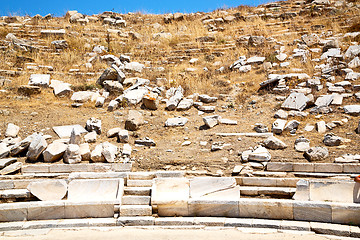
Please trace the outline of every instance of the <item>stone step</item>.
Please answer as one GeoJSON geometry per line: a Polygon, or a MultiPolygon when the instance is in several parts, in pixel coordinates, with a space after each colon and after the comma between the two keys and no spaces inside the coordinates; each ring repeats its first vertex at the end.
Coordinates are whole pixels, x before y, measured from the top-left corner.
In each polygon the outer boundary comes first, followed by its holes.
{"type": "Polygon", "coordinates": [[[130,174],[129,172],[128,179],[131,180],[153,180],[151,179],[155,178],[155,174],[151,172],[131,172],[130,174]]]}
{"type": "Polygon", "coordinates": [[[295,194],[296,190],[296,188],[276,187],[254,187],[244,186],[240,186],[240,193],[241,195],[252,196],[266,195],[269,196],[278,196],[283,197],[290,198],[295,194]]]}
{"type": "Polygon", "coordinates": [[[130,187],[151,187],[152,185],[152,180],[130,180],[130,178],[127,182],[127,186],[130,187]]]}
{"type": "Polygon", "coordinates": [[[152,214],[152,207],[148,205],[124,205],[120,207],[120,216],[151,216],[152,214]]]}
{"type": "Polygon", "coordinates": [[[123,196],[122,199],[122,205],[149,205],[151,201],[151,197],[149,196],[123,196]]]}
{"type": "Polygon", "coordinates": [[[263,177],[235,177],[236,180],[238,185],[243,186],[247,186],[276,187],[296,187],[296,183],[301,179],[297,178],[283,178],[263,177]]]}
{"type": "Polygon", "coordinates": [[[125,187],[124,190],[124,195],[128,195],[143,196],[150,196],[151,191],[151,187],[125,187]]]}

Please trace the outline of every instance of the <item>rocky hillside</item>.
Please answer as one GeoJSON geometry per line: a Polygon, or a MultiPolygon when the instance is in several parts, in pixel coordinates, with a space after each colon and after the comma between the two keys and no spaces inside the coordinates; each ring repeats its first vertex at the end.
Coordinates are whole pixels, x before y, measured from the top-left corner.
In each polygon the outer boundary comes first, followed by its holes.
{"type": "Polygon", "coordinates": [[[264,169],[268,162],[317,162],[358,163],[360,159],[360,1],[343,1],[315,0],[274,2],[256,7],[242,6],[205,13],[154,15],[155,14],[105,12],[97,15],[87,16],[76,11],[68,11],[64,17],[42,16],[5,16],[0,19],[0,158],[16,157],[19,162],[30,164],[45,162],[73,164],[83,162],[132,162],[134,170],[180,170],[217,176],[242,173],[249,174],[255,169],[264,169]]]}

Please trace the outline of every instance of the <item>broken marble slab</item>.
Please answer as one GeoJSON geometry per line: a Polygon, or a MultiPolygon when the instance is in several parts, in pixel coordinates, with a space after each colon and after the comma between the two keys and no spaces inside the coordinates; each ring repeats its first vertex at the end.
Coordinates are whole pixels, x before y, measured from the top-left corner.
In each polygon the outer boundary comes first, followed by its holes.
{"type": "Polygon", "coordinates": [[[21,169],[22,167],[22,163],[20,162],[16,162],[7,166],[1,170],[0,171],[0,175],[5,175],[16,172],[17,171],[21,169]]]}
{"type": "Polygon", "coordinates": [[[65,180],[57,179],[46,180],[34,181],[29,184],[27,188],[30,192],[40,200],[45,201],[60,200],[64,198],[67,192],[67,184],[65,180]]]}
{"type": "Polygon", "coordinates": [[[17,160],[16,158],[3,158],[5,159],[0,159],[0,169],[2,169],[8,166],[9,165],[14,163],[18,161],[17,160]]]}
{"type": "Polygon", "coordinates": [[[118,192],[123,193],[124,189],[124,181],[121,177],[120,179],[76,179],[69,182],[68,187],[68,200],[73,201],[113,201],[117,200],[118,192]]]}
{"type": "Polygon", "coordinates": [[[309,98],[306,97],[304,93],[300,93],[294,92],[289,95],[289,96],[283,103],[281,107],[288,110],[293,110],[302,111],[307,105],[308,100],[309,102],[309,98]]]}
{"type": "Polygon", "coordinates": [[[66,125],[62,126],[57,126],[53,127],[53,129],[57,135],[61,138],[70,138],[72,130],[75,129],[75,132],[80,134],[87,133],[89,133],[80,125],[66,125]]]}

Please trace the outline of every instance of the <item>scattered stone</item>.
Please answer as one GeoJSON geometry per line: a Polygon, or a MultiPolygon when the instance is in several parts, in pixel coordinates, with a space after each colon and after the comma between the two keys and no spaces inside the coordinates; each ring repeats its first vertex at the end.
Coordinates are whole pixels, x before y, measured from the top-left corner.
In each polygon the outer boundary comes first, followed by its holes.
{"type": "Polygon", "coordinates": [[[171,110],[169,111],[175,110],[179,103],[182,99],[183,97],[183,93],[184,91],[182,87],[180,85],[175,91],[174,95],[170,97],[170,99],[166,102],[166,106],[167,110],[171,110]]]}
{"type": "Polygon", "coordinates": [[[84,136],[84,141],[87,143],[95,143],[96,141],[97,135],[95,131],[93,131],[89,133],[84,136]]]}
{"type": "Polygon", "coordinates": [[[67,192],[67,184],[65,180],[56,179],[52,179],[50,180],[40,180],[34,181],[29,184],[27,188],[31,193],[33,195],[42,201],[49,201],[62,200],[65,196],[67,192]]]}
{"type": "Polygon", "coordinates": [[[261,123],[256,123],[254,129],[257,133],[265,133],[269,132],[268,127],[265,125],[261,123]]]}
{"type": "Polygon", "coordinates": [[[146,138],[138,140],[135,140],[135,144],[140,145],[147,146],[151,147],[149,146],[156,146],[156,142],[155,144],[154,140],[151,139],[147,137],[146,138]]]}
{"type": "Polygon", "coordinates": [[[279,149],[283,149],[287,148],[287,145],[279,139],[273,136],[269,137],[265,140],[263,142],[264,147],[266,147],[266,148],[275,150],[279,149]]]}
{"type": "Polygon", "coordinates": [[[11,137],[13,138],[17,137],[18,133],[19,133],[20,127],[19,127],[12,123],[9,123],[5,132],[5,137],[11,137]]]}
{"type": "Polygon", "coordinates": [[[249,161],[266,162],[271,160],[271,156],[267,149],[265,147],[259,146],[247,156],[249,161]]]}
{"type": "Polygon", "coordinates": [[[108,129],[107,136],[108,138],[112,138],[117,136],[118,132],[122,130],[121,128],[113,128],[109,130],[108,129]]]}
{"type": "Polygon", "coordinates": [[[88,143],[83,143],[79,145],[79,151],[81,158],[82,161],[89,161],[91,160],[91,156],[90,147],[88,143]]]}
{"type": "Polygon", "coordinates": [[[104,162],[105,160],[102,154],[103,147],[102,144],[98,144],[98,146],[97,144],[95,148],[91,153],[91,161],[94,162],[104,162]]]}
{"type": "Polygon", "coordinates": [[[50,81],[50,75],[48,74],[31,74],[30,77],[30,81],[29,79],[28,85],[33,86],[45,87],[49,87],[50,81]]]}
{"type": "Polygon", "coordinates": [[[179,103],[176,109],[178,111],[184,111],[188,110],[193,106],[194,102],[192,99],[190,99],[184,98],[186,99],[182,99],[179,103]]]}
{"type": "Polygon", "coordinates": [[[302,41],[309,47],[311,47],[319,43],[320,41],[320,39],[318,35],[313,33],[314,34],[308,34],[310,35],[306,34],[301,36],[302,41]]]}
{"type": "Polygon", "coordinates": [[[274,118],[287,119],[288,117],[288,113],[285,111],[281,109],[280,109],[274,114],[274,118]]]}
{"type": "Polygon", "coordinates": [[[231,125],[237,125],[237,121],[235,120],[221,118],[220,117],[219,122],[220,124],[231,125]]]}
{"type": "Polygon", "coordinates": [[[37,135],[33,136],[32,140],[28,148],[28,151],[26,155],[28,161],[33,162],[37,161],[41,154],[46,148],[48,146],[46,141],[44,137],[40,134],[35,134],[37,135]]]}
{"type": "Polygon", "coordinates": [[[198,110],[206,113],[211,113],[215,111],[216,107],[214,106],[204,106],[202,105],[198,107],[198,110]]]}
{"type": "Polygon", "coordinates": [[[288,110],[293,110],[302,111],[307,106],[307,102],[310,100],[302,93],[298,93],[294,92],[290,94],[290,95],[284,102],[281,107],[288,110]]]}
{"type": "Polygon", "coordinates": [[[301,137],[295,140],[295,145],[294,147],[296,151],[301,152],[305,152],[309,150],[310,148],[310,141],[304,137],[301,136],[301,137]]]}
{"type": "Polygon", "coordinates": [[[102,154],[105,160],[110,163],[113,163],[115,160],[118,150],[116,146],[108,142],[104,142],[103,144],[102,142],[102,154]]]}
{"type": "Polygon", "coordinates": [[[44,162],[51,163],[60,160],[63,156],[63,155],[67,148],[67,145],[63,143],[59,142],[54,142],[50,144],[49,144],[45,151],[43,151],[42,155],[43,153],[44,162]]]}
{"type": "Polygon", "coordinates": [[[165,127],[171,127],[184,126],[188,121],[188,119],[184,117],[178,117],[174,118],[171,118],[167,119],[165,123],[165,127]]]}
{"type": "Polygon", "coordinates": [[[81,134],[80,136],[79,131],[78,133],[74,127],[71,132],[69,143],[70,144],[80,144],[81,140],[81,134]]]}
{"type": "Polygon", "coordinates": [[[140,126],[144,124],[144,118],[142,114],[138,111],[134,110],[129,110],[128,116],[125,122],[125,129],[130,131],[134,131],[138,130],[140,126]]]}
{"type": "Polygon", "coordinates": [[[87,120],[86,124],[85,129],[90,132],[95,131],[96,133],[96,134],[100,135],[101,133],[101,121],[102,120],[98,119],[91,117],[91,118],[87,120]]]}
{"type": "Polygon", "coordinates": [[[215,102],[217,101],[217,97],[211,97],[207,95],[199,95],[199,100],[204,103],[210,103],[215,102]]]}
{"type": "Polygon", "coordinates": [[[327,146],[337,146],[341,145],[343,140],[341,139],[343,138],[339,137],[332,133],[329,133],[324,136],[323,143],[327,146]]]}
{"type": "Polygon", "coordinates": [[[291,133],[292,134],[294,134],[295,133],[297,129],[300,124],[300,122],[296,120],[293,120],[289,121],[286,125],[284,129],[284,131],[287,131],[291,133]]]}
{"type": "Polygon", "coordinates": [[[61,138],[70,138],[73,130],[74,129],[76,134],[77,133],[80,134],[87,133],[87,131],[80,125],[67,125],[63,126],[57,126],[53,127],[53,129],[57,135],[61,138]]]}
{"type": "Polygon", "coordinates": [[[75,144],[69,144],[63,156],[63,160],[65,163],[72,164],[80,163],[81,162],[81,158],[80,149],[79,145],[75,144]]]}
{"type": "Polygon", "coordinates": [[[115,100],[111,100],[109,103],[107,110],[107,111],[111,112],[118,108],[119,104],[119,102],[115,100]]]}
{"type": "Polygon", "coordinates": [[[276,134],[281,134],[283,132],[285,125],[287,121],[282,119],[277,119],[272,125],[272,132],[276,134]]]}
{"type": "Polygon", "coordinates": [[[319,133],[325,133],[326,131],[326,125],[325,121],[321,121],[316,123],[316,128],[319,133]]]}
{"type": "Polygon", "coordinates": [[[58,97],[64,97],[70,95],[71,91],[72,92],[71,88],[71,84],[56,80],[52,80],[51,83],[50,87],[53,88],[54,95],[58,97]]]}
{"type": "Polygon", "coordinates": [[[9,165],[14,163],[18,161],[17,160],[16,158],[6,158],[4,159],[0,159],[0,170],[8,166],[9,165]]]}
{"type": "Polygon", "coordinates": [[[9,157],[8,156],[10,153],[10,149],[7,145],[6,143],[2,142],[0,142],[0,159],[3,158],[9,157]]]}
{"type": "Polygon", "coordinates": [[[213,116],[209,116],[203,117],[203,120],[205,124],[208,128],[211,128],[215,126],[219,123],[219,119],[222,118],[218,115],[211,115],[213,116]]]}
{"type": "Polygon", "coordinates": [[[304,156],[307,160],[312,162],[313,161],[320,161],[325,159],[329,156],[328,149],[325,147],[311,147],[311,148],[304,152],[304,156]]]}
{"type": "Polygon", "coordinates": [[[77,92],[74,92],[72,96],[71,95],[71,100],[76,102],[79,103],[83,103],[88,101],[92,98],[95,93],[90,91],[81,91],[77,92]]]}
{"type": "Polygon", "coordinates": [[[126,130],[120,130],[117,135],[118,141],[118,142],[123,143],[128,143],[129,141],[129,132],[126,130]]]}
{"type": "Polygon", "coordinates": [[[145,107],[146,108],[152,110],[157,110],[158,108],[158,103],[159,105],[157,98],[158,97],[156,93],[151,92],[147,94],[143,97],[142,101],[145,107]]]}
{"type": "Polygon", "coordinates": [[[103,82],[104,89],[111,94],[116,95],[122,94],[124,90],[123,85],[119,82],[115,81],[111,81],[107,80],[103,82]]]}
{"type": "Polygon", "coordinates": [[[223,143],[218,142],[214,142],[211,147],[211,151],[213,152],[214,151],[218,151],[223,149],[224,145],[223,143]]]}
{"type": "Polygon", "coordinates": [[[347,115],[348,114],[356,116],[359,116],[360,114],[360,105],[347,105],[345,106],[344,107],[344,111],[347,115]]]}
{"type": "Polygon", "coordinates": [[[127,157],[131,156],[132,149],[130,145],[131,144],[125,144],[123,145],[122,154],[124,156],[129,156],[127,157]]]}
{"type": "Polygon", "coordinates": [[[95,103],[95,107],[96,107],[100,108],[104,106],[105,100],[105,98],[103,97],[98,97],[95,103]]]}

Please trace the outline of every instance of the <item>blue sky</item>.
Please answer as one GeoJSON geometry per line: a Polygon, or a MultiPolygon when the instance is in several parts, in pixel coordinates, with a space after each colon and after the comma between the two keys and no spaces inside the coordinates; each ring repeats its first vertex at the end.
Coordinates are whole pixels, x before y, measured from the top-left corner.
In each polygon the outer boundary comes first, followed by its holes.
{"type": "Polygon", "coordinates": [[[123,13],[140,11],[146,13],[154,13],[183,12],[188,12],[186,13],[201,11],[207,12],[223,7],[233,7],[241,5],[246,5],[255,6],[264,3],[269,2],[269,0],[217,0],[199,0],[201,1],[179,0],[174,1],[172,0],[123,0],[64,0],[60,1],[52,0],[0,0],[0,16],[15,15],[28,15],[32,16],[37,14],[44,15],[50,13],[56,16],[62,16],[69,10],[77,10],[82,13],[90,15],[100,13],[106,11],[112,11],[123,13]]]}

